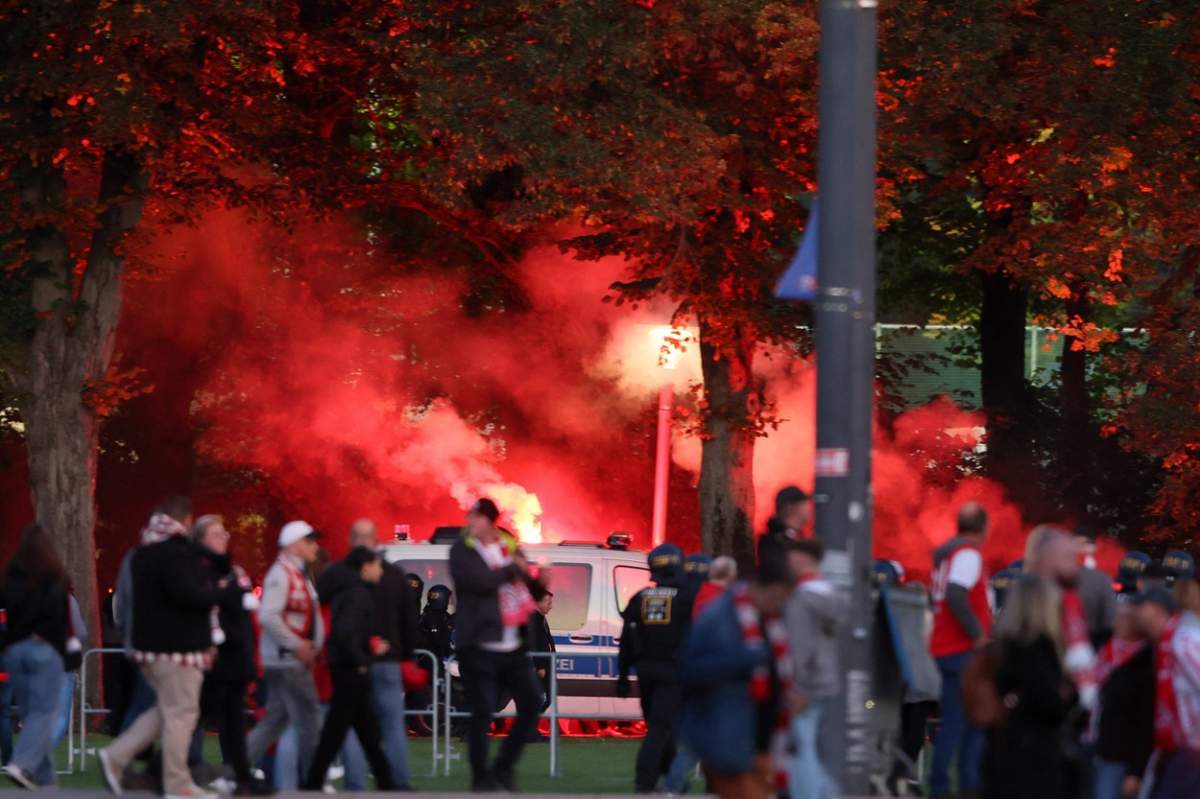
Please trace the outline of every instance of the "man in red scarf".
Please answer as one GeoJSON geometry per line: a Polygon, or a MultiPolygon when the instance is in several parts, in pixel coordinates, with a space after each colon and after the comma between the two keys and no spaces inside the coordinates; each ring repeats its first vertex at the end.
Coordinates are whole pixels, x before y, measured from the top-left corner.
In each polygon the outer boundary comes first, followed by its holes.
{"type": "Polygon", "coordinates": [[[1185,610],[1171,615],[1172,597],[1149,602],[1151,591],[1165,594],[1165,589],[1149,589],[1139,609],[1139,619],[1145,631],[1155,636],[1157,684],[1155,703],[1155,755],[1146,774],[1151,783],[1142,793],[1150,799],[1171,799],[1200,796],[1200,616],[1196,613],[1200,605],[1200,585],[1191,579],[1178,586],[1185,610]]]}
{"type": "Polygon", "coordinates": [[[791,684],[792,661],[782,614],[794,590],[794,577],[782,558],[761,562],[750,583],[736,583],[697,620],[687,637],[680,659],[680,676],[686,689],[681,727],[684,742],[703,764],[712,792],[725,799],[765,799],[776,794],[775,765],[770,754],[790,711],[800,709],[799,698],[791,684]]]}
{"type": "MultiPolygon", "coordinates": [[[[325,641],[325,629],[316,591],[308,576],[308,567],[317,559],[317,532],[304,521],[293,521],[283,526],[278,541],[281,554],[265,575],[258,618],[261,627],[260,654],[268,696],[265,715],[251,733],[247,743],[250,762],[255,763],[292,723],[297,727],[300,773],[307,773],[317,745],[321,722],[319,699],[313,669],[325,641]]],[[[299,774],[285,774],[276,783],[293,791],[299,781],[299,774]]]]}

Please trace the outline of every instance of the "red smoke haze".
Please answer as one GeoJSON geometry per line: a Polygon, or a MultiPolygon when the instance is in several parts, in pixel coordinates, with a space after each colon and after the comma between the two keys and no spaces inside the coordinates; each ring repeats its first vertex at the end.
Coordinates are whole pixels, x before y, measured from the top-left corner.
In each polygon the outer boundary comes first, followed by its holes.
{"type": "MultiPolygon", "coordinates": [[[[196,471],[197,502],[236,517],[256,514],[268,528],[294,515],[332,532],[332,549],[342,548],[341,530],[360,515],[374,517],[384,530],[406,522],[420,538],[437,524],[458,522],[463,507],[478,494],[493,494],[509,512],[542,511],[524,520],[525,534],[559,539],[600,539],[615,529],[631,530],[641,546],[649,541],[655,395],[664,378],[682,390],[699,377],[696,347],[687,348],[676,370],[662,370],[648,329],[669,321],[671,307],[620,307],[600,301],[625,271],[622,260],[582,263],[550,246],[531,251],[514,280],[524,290],[524,306],[471,313],[463,301],[473,278],[468,268],[405,262],[368,245],[364,232],[345,223],[308,224],[289,233],[231,212],[211,213],[196,229],[173,229],[153,243],[148,260],[169,274],[192,275],[188,297],[164,296],[167,282],[135,284],[121,331],[123,342],[146,336],[169,340],[179,352],[198,353],[191,417],[200,463],[196,471]],[[172,313],[151,312],[165,302],[172,313]]],[[[998,485],[960,471],[978,443],[981,417],[940,399],[877,428],[875,439],[875,544],[877,556],[899,560],[916,573],[928,572],[931,549],[952,535],[955,509],[970,498],[985,502],[994,520],[988,551],[995,566],[1021,556],[1024,522],[998,485]]],[[[783,423],[758,445],[755,461],[759,524],[764,522],[776,490],[789,482],[812,488],[815,374],[810,362],[776,351],[758,361],[766,391],[783,423]]],[[[694,475],[700,457],[697,440],[677,437],[669,530],[672,538],[691,548],[698,542],[694,475]]],[[[269,551],[270,532],[254,543],[269,551]]],[[[145,365],[154,383],[156,364],[145,365]]]]}

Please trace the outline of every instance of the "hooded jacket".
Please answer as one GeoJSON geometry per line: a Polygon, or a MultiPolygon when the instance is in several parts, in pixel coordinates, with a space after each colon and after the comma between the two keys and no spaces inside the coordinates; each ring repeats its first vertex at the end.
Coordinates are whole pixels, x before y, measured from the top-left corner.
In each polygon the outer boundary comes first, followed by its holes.
{"type": "MultiPolygon", "coordinates": [[[[412,659],[414,650],[419,646],[419,631],[417,617],[414,613],[414,602],[406,574],[401,567],[384,559],[383,574],[378,585],[368,586],[373,604],[373,628],[371,633],[387,641],[389,648],[386,653],[373,659],[379,661],[399,661],[412,659]]],[[[344,585],[348,579],[359,577],[342,560],[326,569],[318,580],[316,587],[322,604],[331,604],[334,585],[344,585]]]]}
{"type": "Polygon", "coordinates": [[[320,598],[322,603],[331,605],[330,631],[326,648],[326,658],[330,668],[349,667],[353,668],[369,666],[374,660],[370,646],[370,638],[376,634],[376,612],[371,585],[363,581],[361,576],[342,564],[340,569],[329,568],[321,576],[319,583],[320,598]]]}
{"type": "Polygon", "coordinates": [[[791,645],[795,686],[813,698],[823,698],[838,695],[840,683],[840,670],[838,660],[837,629],[847,620],[849,610],[847,597],[828,582],[822,579],[805,581],[797,587],[786,609],[785,620],[791,645]]]}

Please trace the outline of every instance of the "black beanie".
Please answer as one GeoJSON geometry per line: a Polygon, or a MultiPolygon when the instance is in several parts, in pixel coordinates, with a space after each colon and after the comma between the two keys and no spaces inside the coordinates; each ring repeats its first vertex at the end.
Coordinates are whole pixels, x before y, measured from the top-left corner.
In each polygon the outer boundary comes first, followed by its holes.
{"type": "Polygon", "coordinates": [[[797,486],[791,485],[782,489],[777,493],[775,503],[775,510],[776,516],[781,516],[793,505],[807,501],[809,497],[807,493],[797,486]]]}
{"type": "Polygon", "coordinates": [[[493,501],[487,498],[481,498],[474,503],[468,512],[484,516],[494,523],[499,518],[500,514],[499,509],[493,501]]]}

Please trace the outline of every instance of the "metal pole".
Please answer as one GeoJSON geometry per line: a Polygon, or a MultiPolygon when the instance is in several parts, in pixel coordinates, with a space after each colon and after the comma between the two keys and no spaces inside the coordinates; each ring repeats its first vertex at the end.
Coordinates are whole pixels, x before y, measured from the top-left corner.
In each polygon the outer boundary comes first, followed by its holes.
{"type": "Polygon", "coordinates": [[[818,295],[815,307],[818,388],[816,480],[816,532],[828,548],[827,575],[850,594],[851,622],[840,629],[842,699],[832,710],[828,732],[831,764],[841,768],[841,789],[845,795],[868,795],[871,751],[869,731],[871,598],[870,585],[872,496],[870,482],[874,364],[875,252],[874,248],[876,0],[821,0],[818,178],[821,209],[818,222],[818,295]]]}
{"type": "Polygon", "coordinates": [[[451,687],[450,661],[447,660],[445,666],[445,680],[444,703],[445,714],[444,719],[444,732],[445,736],[444,743],[444,766],[443,775],[449,778],[451,771],[451,731],[452,725],[451,712],[452,694],[451,687]]]}
{"type": "Polygon", "coordinates": [[[557,667],[558,657],[557,653],[550,653],[550,719],[551,723],[550,730],[550,777],[555,778],[559,777],[559,754],[558,703],[557,667]]]}
{"type": "Polygon", "coordinates": [[[665,542],[665,533],[670,462],[671,429],[673,406],[673,384],[667,383],[661,387],[658,402],[658,419],[655,476],[652,539],[653,546],[657,546],[665,542]]]}

